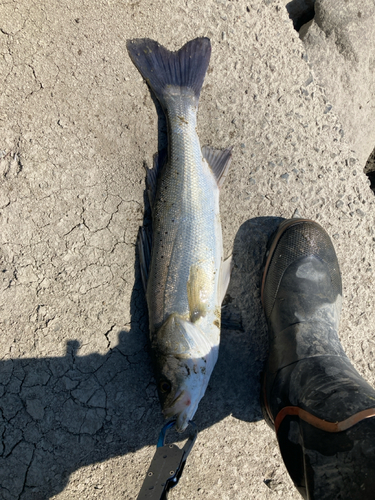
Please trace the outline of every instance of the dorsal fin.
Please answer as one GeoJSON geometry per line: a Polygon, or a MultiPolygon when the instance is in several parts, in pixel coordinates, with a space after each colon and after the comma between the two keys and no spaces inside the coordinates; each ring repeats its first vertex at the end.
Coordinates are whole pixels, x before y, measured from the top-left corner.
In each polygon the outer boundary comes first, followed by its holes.
{"type": "Polygon", "coordinates": [[[202,153],[204,157],[209,165],[216,179],[219,188],[221,188],[225,180],[231,162],[232,148],[228,148],[223,150],[213,148],[206,145],[202,147],[202,153]]]}

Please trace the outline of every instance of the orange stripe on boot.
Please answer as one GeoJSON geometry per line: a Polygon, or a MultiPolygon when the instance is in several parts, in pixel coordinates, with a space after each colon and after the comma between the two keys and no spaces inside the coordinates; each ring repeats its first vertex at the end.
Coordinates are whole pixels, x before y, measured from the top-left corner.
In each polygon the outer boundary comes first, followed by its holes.
{"type": "Polygon", "coordinates": [[[277,415],[274,424],[276,433],[277,433],[281,423],[286,416],[297,416],[302,420],[319,429],[329,432],[341,432],[346,430],[365,419],[375,416],[375,408],[371,408],[357,413],[346,419],[340,422],[329,422],[319,418],[300,408],[295,406],[286,406],[277,415]]]}

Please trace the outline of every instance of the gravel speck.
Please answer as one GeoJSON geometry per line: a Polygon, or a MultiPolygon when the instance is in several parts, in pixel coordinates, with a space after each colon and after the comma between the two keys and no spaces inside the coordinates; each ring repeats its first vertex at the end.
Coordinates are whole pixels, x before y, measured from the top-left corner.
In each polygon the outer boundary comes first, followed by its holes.
{"type": "Polygon", "coordinates": [[[292,218],[301,218],[301,216],[298,210],[298,207],[293,213],[292,218]]]}
{"type": "Polygon", "coordinates": [[[364,213],[361,209],[357,209],[356,212],[357,215],[362,218],[365,217],[365,211],[364,213]]]}

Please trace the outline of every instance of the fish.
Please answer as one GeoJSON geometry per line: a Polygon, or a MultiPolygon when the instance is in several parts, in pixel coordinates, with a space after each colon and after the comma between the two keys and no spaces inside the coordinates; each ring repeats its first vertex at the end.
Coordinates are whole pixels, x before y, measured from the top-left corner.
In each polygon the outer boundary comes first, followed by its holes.
{"type": "Polygon", "coordinates": [[[231,257],[224,260],[222,233],[219,208],[219,193],[228,171],[232,155],[232,147],[221,150],[206,146],[201,148],[197,132],[197,115],[200,93],[211,55],[211,44],[209,38],[201,37],[190,41],[176,52],[170,51],[155,41],[147,38],[127,40],[127,49],[131,59],[160,103],[166,117],[168,145],[167,151],[155,155],[153,168],[147,169],[146,184],[152,215],[152,230],[146,226],[141,227],[138,236],[139,258],[149,317],[151,353],[158,392],[164,416],[176,418],[175,429],[182,433],[191,421],[205,392],[218,356],[220,339],[221,305],[229,284],[232,265],[231,257]]]}

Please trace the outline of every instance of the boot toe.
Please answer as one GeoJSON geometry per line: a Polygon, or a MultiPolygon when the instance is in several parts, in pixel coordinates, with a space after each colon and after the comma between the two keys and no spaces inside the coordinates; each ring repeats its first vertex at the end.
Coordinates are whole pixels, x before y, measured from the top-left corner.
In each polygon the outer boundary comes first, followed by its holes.
{"type": "MultiPolygon", "coordinates": [[[[306,294],[306,287],[310,297],[314,288],[320,289],[318,294],[322,300],[326,299],[330,302],[336,297],[342,294],[341,277],[337,257],[330,238],[323,228],[314,221],[302,219],[292,219],[285,221],[280,225],[271,242],[265,266],[262,283],[261,297],[267,320],[269,320],[282,285],[283,280],[287,279],[286,272],[290,266],[294,267],[293,276],[289,276],[286,288],[300,297],[306,294]],[[322,296],[322,290],[326,290],[327,298],[322,296]]],[[[283,297],[279,300],[285,301],[288,297],[283,297]]]]}

